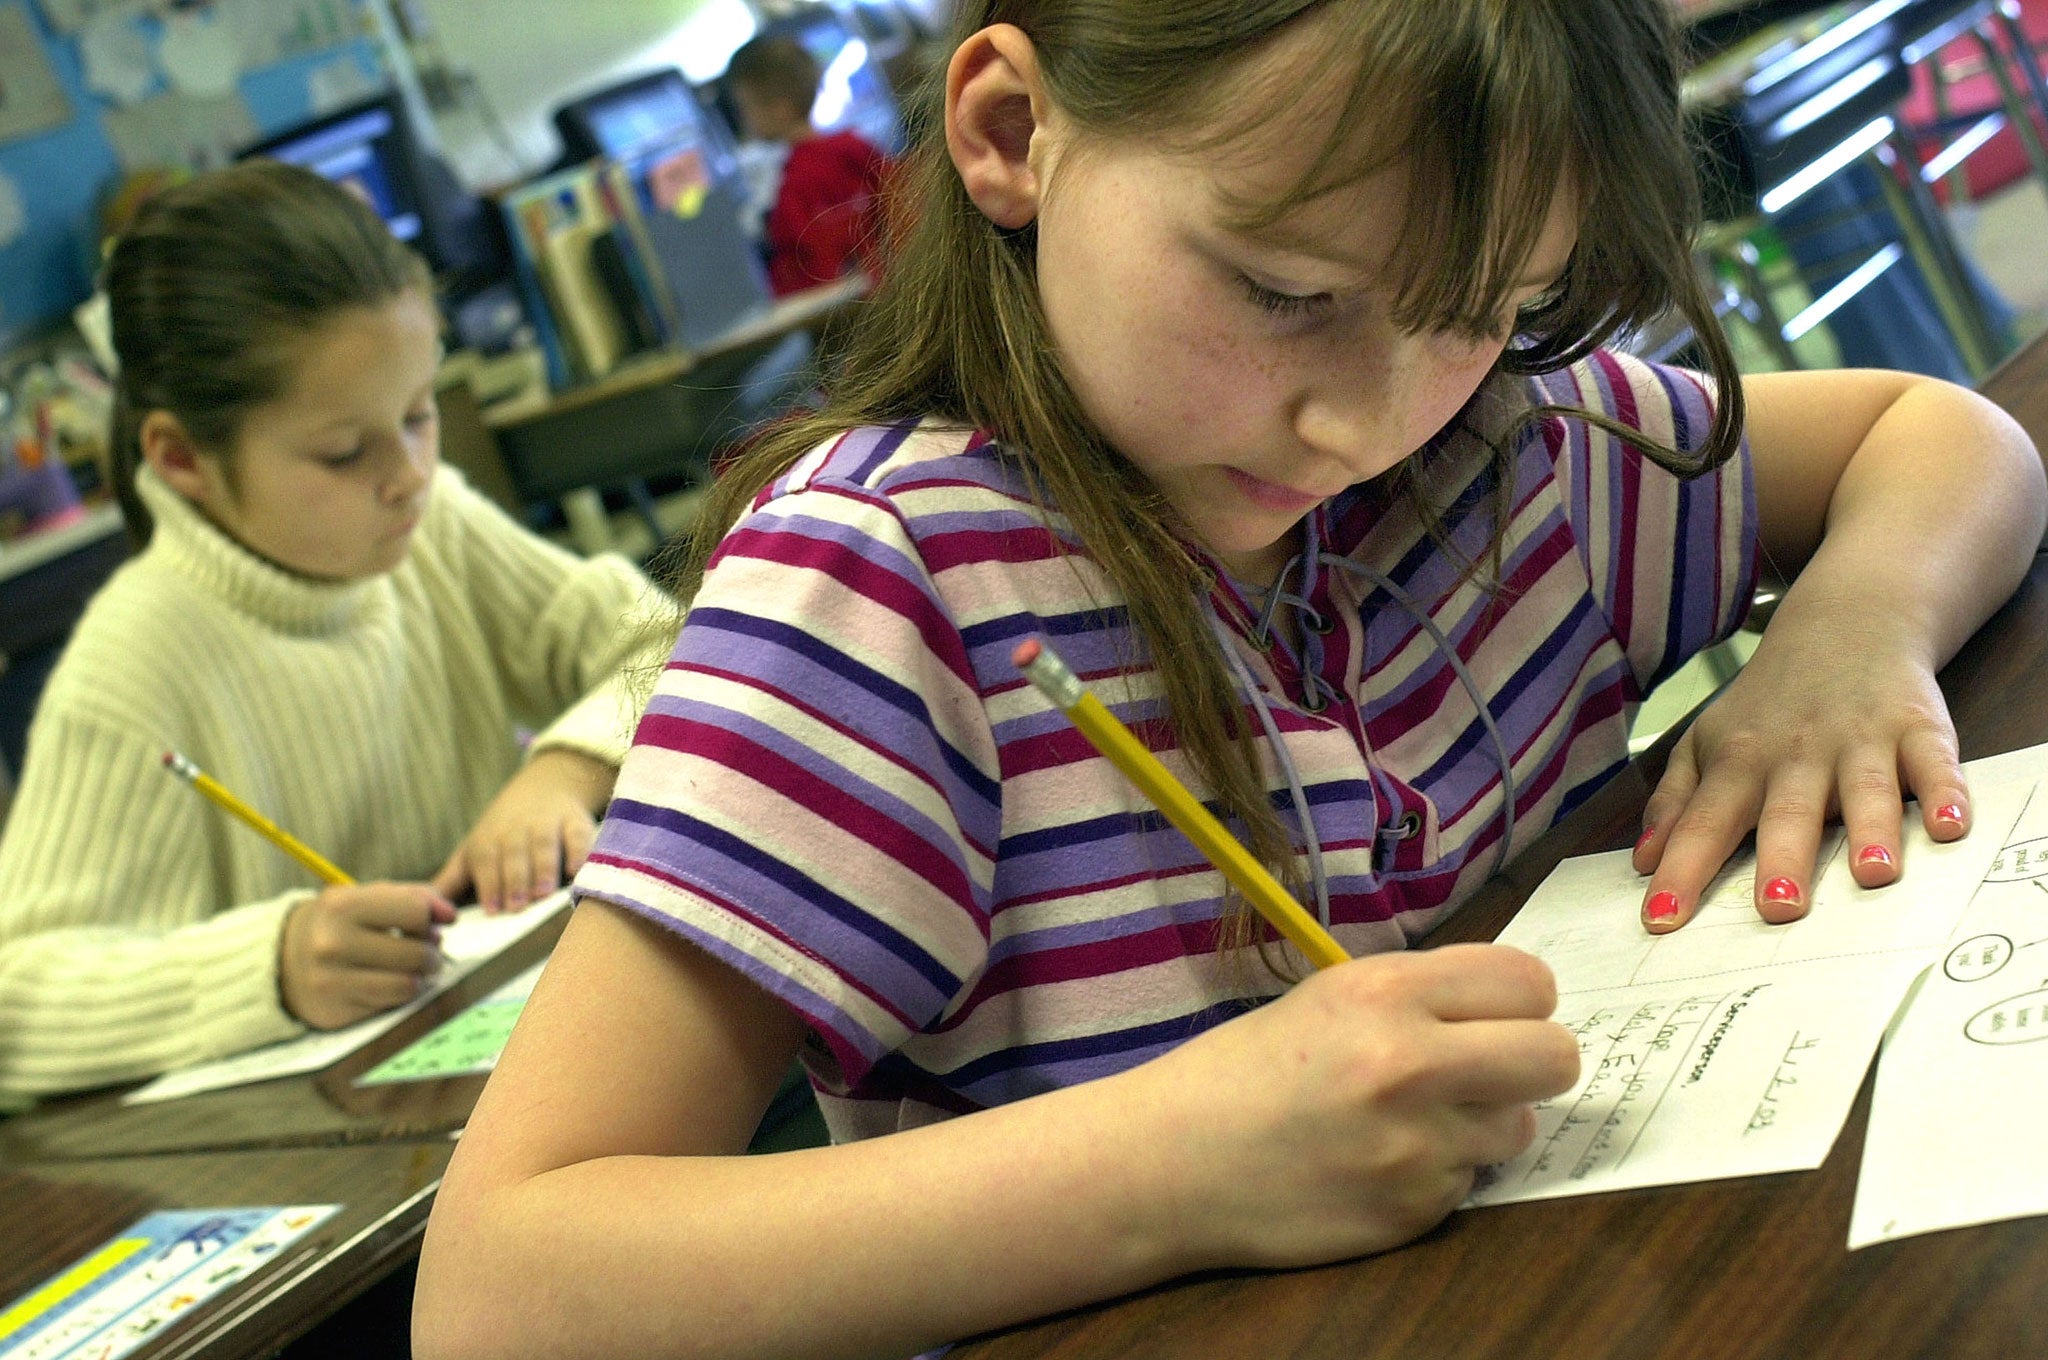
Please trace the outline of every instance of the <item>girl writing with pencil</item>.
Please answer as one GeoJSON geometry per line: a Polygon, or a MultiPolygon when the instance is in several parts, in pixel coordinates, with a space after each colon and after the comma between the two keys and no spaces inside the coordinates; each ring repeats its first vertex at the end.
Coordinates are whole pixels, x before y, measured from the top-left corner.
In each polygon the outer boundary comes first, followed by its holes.
{"type": "Polygon", "coordinates": [[[1197,1269],[1311,1264],[1397,1246],[1436,1222],[1533,1134],[1531,1103],[1571,1086],[1578,1057],[1541,964],[1496,945],[1404,952],[1510,857],[1627,764],[1627,712],[1646,688],[1743,619],[1760,561],[1796,577],[1754,659],[1684,739],[1648,809],[1641,931],[1680,927],[1719,864],[1753,830],[1764,919],[1802,913],[1825,818],[1839,806],[1864,884],[1897,875],[1904,793],[1938,838],[1966,834],[1971,808],[1934,672],[2021,577],[2048,513],[2042,463],[2013,422],[1966,390],[1891,372],[1738,375],[1692,267],[1696,198],[1665,0],[965,0],[956,49],[912,160],[913,221],[822,413],[774,435],[726,478],[696,550],[692,606],[577,886],[583,899],[466,1131],[429,1225],[413,1325],[423,1360],[610,1355],[900,1356],[1197,1269]],[[1312,972],[1017,667],[1042,638],[1355,957],[1312,972]],[[810,1066],[836,1145],[753,1159],[739,1154],[792,1052],[810,1066]],[[1705,372],[1654,366],[1605,346],[1674,305],[1697,329],[1705,372]]]}
{"type": "Polygon", "coordinates": [[[120,369],[114,450],[118,488],[140,551],[91,603],[42,697],[0,857],[0,1099],[14,1100],[138,1077],[363,1017],[410,999],[435,965],[434,941],[457,893],[472,887],[487,909],[520,908],[580,865],[631,730],[635,610],[652,588],[622,559],[578,560],[531,535],[437,464],[438,321],[426,269],[355,196],[303,169],[259,161],[202,176],[150,200],[114,249],[105,271],[120,369]],[[358,881],[328,885],[163,771],[166,748],[176,749],[358,881]],[[516,739],[519,726],[540,730],[526,753],[516,739]]]}

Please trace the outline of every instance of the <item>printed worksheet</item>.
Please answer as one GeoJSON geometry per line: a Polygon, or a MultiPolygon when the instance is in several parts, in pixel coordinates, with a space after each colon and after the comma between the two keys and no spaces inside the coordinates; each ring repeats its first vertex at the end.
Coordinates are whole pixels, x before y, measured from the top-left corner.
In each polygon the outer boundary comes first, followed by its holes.
{"type": "Polygon", "coordinates": [[[2048,797],[2036,797],[1988,874],[1936,967],[1930,967],[1882,1050],[1849,1234],[1850,1248],[1946,1228],[2048,1213],[2048,1157],[2043,1154],[2048,1118],[2048,964],[2048,797]]]}
{"type": "Polygon", "coordinates": [[[2044,755],[2033,750],[1969,764],[1975,831],[1961,841],[1940,845],[1926,836],[1915,807],[1905,817],[1901,881],[1874,891],[1855,885],[1840,832],[1824,844],[1808,917],[1788,925],[1767,925],[1754,913],[1754,858],[1739,856],[1711,886],[1695,919],[1676,933],[1652,937],[1637,922],[1645,885],[1625,850],[1562,862],[1498,939],[1542,957],[1558,975],[1559,1019],[1579,1036],[1582,1070],[1575,1088],[1538,1106],[1538,1136],[1521,1156],[1484,1172],[1467,1203],[1481,1205],[1818,1167],[1838,1134],[1880,1037],[1917,974],[1938,954],[2032,794],[2044,755]]]}
{"type": "Polygon", "coordinates": [[[341,1208],[334,1204],[161,1211],[149,1214],[71,1266],[0,1309],[0,1360],[116,1360],[149,1342],[204,1301],[231,1288],[278,1257],[283,1248],[309,1232],[341,1208]]]}
{"type": "Polygon", "coordinates": [[[384,1033],[455,984],[473,970],[546,922],[569,904],[570,892],[565,888],[519,912],[490,916],[474,905],[458,908],[458,920],[444,931],[440,947],[444,962],[441,972],[413,1002],[339,1030],[312,1031],[300,1037],[225,1058],[170,1072],[122,1096],[122,1104],[152,1103],[213,1090],[321,1070],[384,1033]]]}
{"type": "Polygon", "coordinates": [[[487,1074],[493,1070],[544,967],[544,961],[534,965],[354,1080],[357,1087],[487,1074]]]}

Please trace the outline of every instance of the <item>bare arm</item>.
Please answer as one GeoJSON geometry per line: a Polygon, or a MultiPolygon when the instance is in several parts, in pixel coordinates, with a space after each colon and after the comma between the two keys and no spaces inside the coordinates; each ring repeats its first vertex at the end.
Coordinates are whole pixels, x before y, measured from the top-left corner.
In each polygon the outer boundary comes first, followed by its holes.
{"type": "Polygon", "coordinates": [[[1951,384],[1910,374],[1862,370],[1759,375],[1745,380],[1763,546],[1767,564],[1795,583],[1784,604],[1796,611],[1842,600],[1858,608],[1882,601],[1900,640],[1918,643],[1930,665],[1942,665],[2018,585],[2048,521],[2048,494],[2041,457],[2017,422],[1988,399],[1951,384]]]}
{"type": "Polygon", "coordinates": [[[1672,929],[1690,917],[1707,882],[1752,827],[1758,832],[1759,910],[1769,920],[1795,919],[1806,911],[1824,818],[1835,809],[1848,827],[1857,880],[1872,887],[1894,880],[1901,869],[1901,797],[1917,797],[1930,834],[1948,840],[1967,830],[1969,805],[1951,723],[1933,675],[2019,583],[2048,521],[2048,480],[2033,444],[2009,416],[1975,393],[1933,379],[1879,371],[1768,374],[1745,380],[1765,568],[1793,581],[1751,663],[1682,740],[1645,814],[1650,836],[1637,852],[1638,868],[1654,873],[1646,895],[1646,923],[1672,929]],[[1655,917],[1659,893],[1677,899],[1677,916],[1655,917]]]}
{"type": "Polygon", "coordinates": [[[1213,1264],[1316,1262],[1395,1245],[1434,1223],[1464,1195],[1472,1166],[1516,1151],[1531,1134],[1526,1102],[1569,1085],[1577,1063],[1570,1034],[1537,1018],[1554,1002],[1545,969],[1515,951],[1476,946],[1370,959],[1319,975],[1276,1002],[1129,1072],[943,1123],[850,1145],[757,1157],[737,1157],[800,1039],[799,1023],[776,1001],[704,954],[615,908],[580,905],[450,1165],[426,1239],[415,1311],[415,1347],[422,1357],[647,1355],[894,1357],[1213,1264]],[[1380,1136],[1327,1137],[1335,1120],[1363,1125],[1380,1136]],[[1347,1029],[1365,1042],[1323,1042],[1347,1029]]]}

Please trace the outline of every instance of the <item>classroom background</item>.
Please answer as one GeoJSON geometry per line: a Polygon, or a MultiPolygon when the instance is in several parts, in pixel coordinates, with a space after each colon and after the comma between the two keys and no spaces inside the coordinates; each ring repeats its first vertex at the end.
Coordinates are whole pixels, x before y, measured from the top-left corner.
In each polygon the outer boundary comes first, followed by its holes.
{"type": "MultiPolygon", "coordinates": [[[[167,179],[254,153],[297,159],[354,182],[436,269],[452,349],[442,388],[447,458],[529,523],[585,552],[614,547],[642,557],[691,519],[696,490],[719,449],[816,388],[818,347],[859,296],[860,282],[779,304],[760,279],[761,224],[786,149],[743,141],[722,76],[732,51],[764,30],[799,36],[825,72],[815,120],[899,149],[903,97],[934,59],[949,0],[622,0],[574,9],[538,0],[0,0],[0,593],[0,810],[40,686],[80,605],[126,551],[100,487],[109,358],[91,297],[104,233],[167,179]]],[[[1692,29],[1687,99],[1700,132],[1713,222],[1700,250],[1745,368],[1877,363],[1972,381],[2048,322],[2048,277],[2037,248],[2048,225],[2048,92],[1983,5],[1943,0],[1673,0],[1692,29]]],[[[1739,667],[1750,645],[1741,637],[1654,695],[1638,725],[1645,744],[1739,667]]],[[[2009,7],[2033,42],[2048,40],[2048,0],[2009,7]]],[[[1683,356],[1684,335],[1632,337],[1658,357],[1683,356]]]]}
{"type": "MultiPolygon", "coordinates": [[[[732,52],[759,32],[796,36],[824,72],[814,122],[900,149],[905,98],[943,53],[949,0],[601,0],[0,0],[0,829],[39,688],[85,602],[129,552],[102,478],[110,358],[92,283],[103,236],[142,197],[177,177],[256,153],[296,160],[354,184],[433,265],[450,348],[439,386],[445,457],[524,522],[581,552],[617,549],[644,560],[687,523],[719,454],[829,380],[832,344],[871,282],[859,275],[779,299],[766,286],[759,237],[785,149],[745,141],[722,77],[732,52]]],[[[1745,370],[1878,363],[1980,383],[2048,325],[2048,92],[2034,50],[2048,44],[2048,0],[1673,0],[1690,30],[1687,103],[1699,132],[1711,221],[1698,254],[1745,370]]],[[[439,1168],[552,936],[544,929],[480,958],[447,996],[384,1038],[182,1117],[177,1102],[114,1107],[111,1096],[0,1124],[0,1207],[27,1222],[42,1184],[9,1169],[41,1159],[150,1187],[146,1198],[96,1189],[52,1260],[70,1260],[156,1204],[264,1204],[279,1216],[233,1227],[237,1235],[322,1243],[302,1286],[208,1316],[221,1354],[353,1354],[333,1337],[402,1334],[406,1270],[439,1168]]],[[[1752,631],[1690,665],[1642,706],[1636,744],[1646,746],[1734,674],[1755,643],[1752,631]]],[[[800,1082],[777,1097],[761,1145],[815,1137],[800,1082]]],[[[1640,353],[1683,360],[1693,337],[1677,326],[1625,337],[1640,353]]],[[[2048,391],[2048,376],[2021,376],[2007,392],[2048,391]]]]}
{"type": "Polygon", "coordinates": [[[0,0],[0,594],[0,810],[41,684],[83,602],[126,553],[101,485],[110,363],[92,290],[103,238],[143,197],[171,179],[257,153],[295,160],[352,183],[434,267],[452,355],[443,375],[444,451],[479,486],[530,522],[587,552],[616,547],[641,558],[683,523],[711,451],[812,388],[814,340],[861,290],[857,281],[777,307],[762,273],[760,229],[787,148],[742,142],[721,76],[734,49],[764,31],[797,37],[821,66],[820,129],[851,128],[887,151],[901,149],[900,97],[946,20],[942,0],[870,0],[779,6],[735,0],[628,0],[575,9],[533,0],[0,0]]]}

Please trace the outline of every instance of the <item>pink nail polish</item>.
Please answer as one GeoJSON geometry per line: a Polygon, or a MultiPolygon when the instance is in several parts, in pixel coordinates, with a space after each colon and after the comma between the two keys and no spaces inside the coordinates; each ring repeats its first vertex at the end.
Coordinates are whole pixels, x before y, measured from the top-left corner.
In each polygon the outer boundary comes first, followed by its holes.
{"type": "Polygon", "coordinates": [[[1773,878],[1766,883],[1763,889],[1764,900],[1776,902],[1799,902],[1801,895],[1798,885],[1791,879],[1782,876],[1773,878]]]}
{"type": "Polygon", "coordinates": [[[1656,828],[1652,826],[1644,829],[1635,844],[1635,850],[1639,851],[1652,840],[1656,833],[1656,828]]]}
{"type": "Polygon", "coordinates": [[[1859,851],[1856,857],[1856,864],[1880,864],[1890,867],[1894,862],[1893,856],[1883,845],[1871,844],[1859,851]]]}
{"type": "Polygon", "coordinates": [[[1960,827],[1963,822],[1963,810],[1960,805],[1952,803],[1940,806],[1935,810],[1934,817],[1935,822],[1949,823],[1960,827]]]}
{"type": "Polygon", "coordinates": [[[1668,891],[1660,891],[1652,896],[1646,904],[1645,915],[1647,920],[1660,922],[1673,919],[1679,914],[1679,902],[1675,895],[1668,891]]]}

